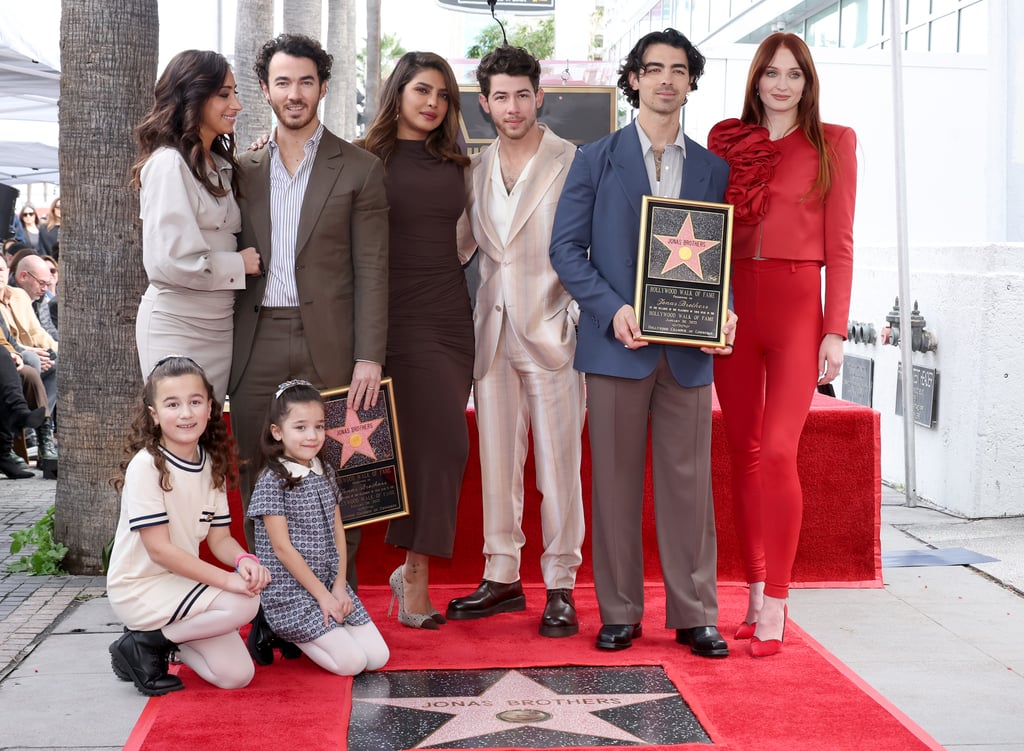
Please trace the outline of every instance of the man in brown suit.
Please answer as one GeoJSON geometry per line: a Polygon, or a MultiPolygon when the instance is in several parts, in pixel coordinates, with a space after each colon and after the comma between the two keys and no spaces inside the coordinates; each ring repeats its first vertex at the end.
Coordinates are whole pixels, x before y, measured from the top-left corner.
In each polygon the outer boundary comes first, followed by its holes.
{"type": "Polygon", "coordinates": [[[523,469],[529,432],[532,428],[544,545],[540,561],[548,597],[539,629],[543,636],[562,637],[578,632],[573,592],[585,532],[580,473],[583,413],[583,375],[573,369],[576,308],[549,262],[548,251],[557,200],[575,154],[575,146],[536,121],[543,99],[538,62],[523,49],[504,45],[483,57],[477,70],[482,108],[491,115],[499,138],[473,159],[471,200],[459,229],[462,250],[478,244],[480,281],[474,317],[476,342],[474,400],[478,418],[483,500],[485,566],[483,580],[476,592],[450,601],[446,617],[463,621],[526,608],[519,574],[524,502],[523,469]]]}
{"type": "MultiPolygon", "coordinates": [[[[244,154],[240,160],[242,228],[239,247],[257,247],[266,273],[250,280],[236,301],[233,358],[229,387],[231,424],[243,463],[241,474],[243,505],[246,509],[254,482],[252,464],[257,457],[262,423],[279,384],[290,379],[305,379],[319,389],[351,385],[353,403],[375,404],[385,355],[387,323],[388,214],[382,164],[376,157],[328,132],[319,121],[316,108],[325,94],[333,60],[314,39],[284,33],[264,45],[254,66],[264,94],[279,121],[266,148],[244,154]]],[[[349,582],[355,583],[353,557],[359,538],[349,534],[349,582]]],[[[246,537],[252,550],[253,523],[246,519],[246,537]]]]}

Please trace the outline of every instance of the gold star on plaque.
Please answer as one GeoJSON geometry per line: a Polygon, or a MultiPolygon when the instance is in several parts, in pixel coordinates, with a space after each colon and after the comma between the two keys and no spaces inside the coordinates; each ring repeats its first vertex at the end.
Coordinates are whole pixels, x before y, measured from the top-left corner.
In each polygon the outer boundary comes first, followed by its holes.
{"type": "Polygon", "coordinates": [[[676,236],[658,235],[653,236],[670,252],[661,273],[665,274],[679,266],[684,264],[700,279],[704,279],[700,261],[701,254],[721,243],[717,241],[695,238],[691,215],[688,213],[676,236]]]}

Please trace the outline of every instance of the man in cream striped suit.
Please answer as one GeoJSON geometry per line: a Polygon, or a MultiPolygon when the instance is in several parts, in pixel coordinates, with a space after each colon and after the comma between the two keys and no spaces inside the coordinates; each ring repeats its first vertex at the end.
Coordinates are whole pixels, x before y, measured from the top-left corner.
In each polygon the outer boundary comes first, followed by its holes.
{"type": "Polygon", "coordinates": [[[474,396],[479,430],[483,501],[485,571],[477,591],[449,602],[448,619],[467,620],[526,609],[519,571],[522,544],[523,470],[531,424],[538,487],[543,496],[541,509],[544,549],[540,560],[548,596],[539,633],[553,638],[578,633],[573,591],[585,533],[580,478],[581,439],[584,411],[582,374],[574,370],[576,307],[549,263],[548,251],[555,209],[576,148],[536,121],[543,100],[538,62],[524,50],[505,45],[483,57],[476,73],[481,89],[480,102],[493,121],[499,136],[486,150],[475,156],[467,179],[472,181],[471,199],[460,227],[460,247],[465,252],[479,246],[479,285],[474,316],[476,343],[474,396]]]}

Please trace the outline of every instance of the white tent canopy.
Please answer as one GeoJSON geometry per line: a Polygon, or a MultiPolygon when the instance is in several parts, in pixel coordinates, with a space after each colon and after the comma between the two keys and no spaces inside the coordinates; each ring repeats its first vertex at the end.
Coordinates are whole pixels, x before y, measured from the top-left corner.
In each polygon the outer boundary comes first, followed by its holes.
{"type": "Polygon", "coordinates": [[[3,21],[0,25],[0,183],[59,182],[57,150],[57,127],[60,80],[59,61],[59,34],[60,0],[32,0],[31,2],[5,3],[3,21]]]}

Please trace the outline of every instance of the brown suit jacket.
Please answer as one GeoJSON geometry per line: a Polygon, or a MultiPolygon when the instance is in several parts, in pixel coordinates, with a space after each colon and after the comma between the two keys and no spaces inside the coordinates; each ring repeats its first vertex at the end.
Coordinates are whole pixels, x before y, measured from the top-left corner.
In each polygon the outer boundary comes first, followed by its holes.
{"type": "MultiPolygon", "coordinates": [[[[384,363],[387,331],[388,208],[383,179],[383,165],[377,157],[325,131],[319,145],[302,206],[296,244],[295,272],[304,330],[316,370],[327,386],[348,386],[356,359],[384,363]]],[[[238,247],[257,247],[266,268],[270,268],[271,238],[269,148],[243,154],[240,161],[242,227],[238,247]]],[[[233,358],[228,392],[235,391],[248,364],[267,277],[250,277],[236,301],[233,358]]]]}

